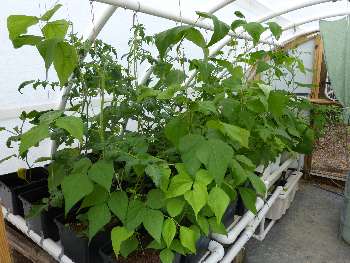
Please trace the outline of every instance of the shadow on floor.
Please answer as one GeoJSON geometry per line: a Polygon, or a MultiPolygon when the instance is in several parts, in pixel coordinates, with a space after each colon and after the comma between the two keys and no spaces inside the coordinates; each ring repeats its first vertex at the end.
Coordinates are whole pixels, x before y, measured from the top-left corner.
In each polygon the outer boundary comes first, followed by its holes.
{"type": "Polygon", "coordinates": [[[339,235],[340,213],[343,203],[343,197],[338,195],[318,188],[310,184],[302,183],[294,201],[284,217],[275,224],[262,243],[252,238],[246,246],[246,263],[350,263],[350,246],[341,239],[339,235]]]}

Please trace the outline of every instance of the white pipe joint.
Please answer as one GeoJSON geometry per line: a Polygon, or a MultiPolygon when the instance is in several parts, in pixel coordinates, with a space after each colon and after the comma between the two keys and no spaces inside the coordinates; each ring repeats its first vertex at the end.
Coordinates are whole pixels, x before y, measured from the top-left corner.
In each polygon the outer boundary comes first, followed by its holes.
{"type": "Polygon", "coordinates": [[[211,240],[209,244],[208,249],[211,252],[210,256],[205,259],[202,263],[216,263],[220,261],[224,256],[225,252],[223,246],[219,243],[213,240],[211,240]]]}
{"type": "Polygon", "coordinates": [[[271,207],[272,205],[279,196],[283,189],[280,185],[279,187],[277,187],[275,191],[270,198],[259,212],[258,214],[252,222],[247,226],[245,230],[241,235],[239,239],[235,242],[233,246],[231,246],[223,258],[220,262],[223,263],[231,263],[246,243],[253,235],[256,229],[271,207]]]}

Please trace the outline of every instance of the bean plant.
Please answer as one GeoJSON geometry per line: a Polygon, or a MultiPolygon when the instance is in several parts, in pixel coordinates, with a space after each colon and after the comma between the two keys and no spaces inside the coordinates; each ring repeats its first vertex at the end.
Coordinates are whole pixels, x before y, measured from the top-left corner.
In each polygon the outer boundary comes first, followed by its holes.
{"type": "MultiPolygon", "coordinates": [[[[193,26],[178,26],[152,36],[146,36],[144,25],[133,24],[129,53],[119,58],[117,49],[99,40],[89,42],[70,32],[71,22],[64,20],[51,20],[60,7],[59,3],[42,16],[11,15],[8,19],[9,37],[16,49],[29,44],[38,50],[45,63],[46,72],[53,66],[59,81],[39,80],[25,81],[19,88],[68,88],[66,110],[58,110],[23,112],[20,119],[33,125],[30,130],[14,129],[8,143],[19,142],[18,158],[26,159],[31,149],[45,139],[55,140],[58,149],[52,156],[39,158],[36,162],[49,161],[48,169],[49,173],[48,182],[50,197],[43,200],[33,214],[51,206],[63,208],[66,216],[80,222],[86,227],[83,231],[90,240],[102,229],[110,230],[114,253],[126,257],[134,251],[145,247],[159,250],[162,263],[169,263],[173,261],[175,253],[186,255],[196,253],[196,242],[202,236],[208,236],[211,232],[226,233],[222,220],[228,206],[240,196],[246,208],[256,213],[255,203],[257,196],[266,196],[267,188],[254,170],[259,164],[266,165],[284,151],[310,153],[315,135],[303,113],[312,107],[307,101],[287,91],[277,90],[257,78],[247,77],[253,68],[258,75],[270,71],[275,78],[282,78],[284,69],[305,70],[301,61],[279,48],[267,51],[257,48],[260,37],[266,31],[270,31],[277,40],[283,31],[278,24],[271,22],[267,24],[248,22],[240,12],[235,13],[236,18],[230,26],[209,13],[197,13],[201,17],[212,19],[214,30],[209,41],[193,26]],[[231,59],[223,53],[209,57],[209,48],[233,32],[251,37],[254,47],[250,52],[237,54],[231,59]],[[150,80],[144,84],[137,84],[137,66],[146,62],[152,65],[153,71],[150,80]],[[188,59],[182,51],[187,41],[200,48],[203,52],[202,58],[188,59]],[[27,29],[39,24],[42,35],[27,35],[27,29]],[[190,84],[183,85],[189,71],[198,73],[190,84]],[[153,45],[158,49],[158,57],[153,57],[150,51],[153,45]],[[126,59],[128,67],[122,67],[121,59],[126,59]],[[137,125],[133,128],[127,128],[131,122],[137,125]]],[[[237,41],[233,36],[228,50],[236,50],[237,41]]]]}

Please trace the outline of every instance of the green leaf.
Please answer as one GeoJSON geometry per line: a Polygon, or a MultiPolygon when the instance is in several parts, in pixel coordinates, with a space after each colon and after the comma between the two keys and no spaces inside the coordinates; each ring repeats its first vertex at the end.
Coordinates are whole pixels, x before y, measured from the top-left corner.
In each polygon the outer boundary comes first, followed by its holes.
{"type": "Polygon", "coordinates": [[[180,240],[176,239],[174,239],[171,245],[170,249],[182,255],[186,255],[188,252],[186,248],[181,244],[180,240]]]}
{"type": "Polygon", "coordinates": [[[57,39],[62,40],[64,39],[68,29],[69,25],[69,23],[65,20],[55,20],[57,21],[50,22],[45,25],[42,29],[42,32],[46,39],[57,39]]]}
{"type": "Polygon", "coordinates": [[[144,210],[143,219],[143,224],[148,233],[158,242],[160,243],[161,241],[161,237],[163,226],[164,216],[162,212],[158,210],[148,209],[148,208],[144,210]]]}
{"type": "Polygon", "coordinates": [[[62,115],[63,111],[61,110],[54,110],[46,112],[39,117],[40,124],[51,124],[53,122],[62,115]]]}
{"type": "Polygon", "coordinates": [[[274,22],[269,22],[267,23],[271,32],[276,39],[279,40],[280,37],[283,31],[280,25],[274,22]]]}
{"type": "Polygon", "coordinates": [[[185,205],[185,200],[182,198],[178,197],[176,198],[172,198],[167,200],[167,202],[166,207],[167,211],[171,217],[174,217],[178,215],[182,212],[185,205]]]}
{"type": "Polygon", "coordinates": [[[35,46],[39,44],[42,40],[43,39],[41,36],[29,35],[23,35],[19,36],[12,41],[14,48],[19,48],[25,45],[35,46]]]}
{"type": "Polygon", "coordinates": [[[111,214],[107,205],[108,204],[102,204],[91,207],[88,212],[89,228],[89,232],[88,236],[90,241],[97,233],[97,232],[101,230],[106,224],[110,222],[111,218],[111,214]]]}
{"type": "Polygon", "coordinates": [[[215,114],[215,115],[217,114],[217,110],[214,102],[212,101],[199,101],[197,104],[198,107],[197,108],[198,111],[204,113],[206,115],[215,114]]]}
{"type": "Polygon", "coordinates": [[[245,20],[241,19],[236,19],[238,20],[234,20],[231,24],[231,30],[234,31],[241,26],[243,26],[247,24],[247,22],[245,20]]]}
{"type": "Polygon", "coordinates": [[[218,225],[221,221],[222,217],[224,214],[230,202],[230,198],[229,197],[226,193],[225,191],[218,187],[213,187],[209,194],[208,200],[208,204],[211,209],[214,212],[218,225]]]}
{"type": "Polygon", "coordinates": [[[237,161],[238,161],[243,164],[248,168],[255,169],[256,167],[256,166],[249,158],[244,155],[236,155],[235,157],[237,161]]]}
{"type": "Polygon", "coordinates": [[[189,134],[182,137],[179,141],[179,148],[181,155],[181,157],[185,165],[187,171],[192,175],[193,175],[197,172],[201,165],[201,163],[196,154],[197,149],[201,146],[201,144],[205,142],[204,137],[199,135],[193,134],[189,134]]]}
{"type": "Polygon", "coordinates": [[[122,242],[120,248],[120,254],[125,258],[127,258],[129,254],[130,254],[138,248],[139,244],[138,239],[134,237],[132,237],[122,242]]]}
{"type": "Polygon", "coordinates": [[[184,194],[189,190],[191,189],[193,182],[192,178],[187,174],[185,173],[181,173],[171,178],[171,179],[168,190],[166,194],[167,198],[170,198],[180,196],[184,194]]]}
{"type": "Polygon", "coordinates": [[[144,215],[144,204],[139,200],[135,199],[130,201],[129,204],[127,212],[126,223],[126,227],[131,230],[134,230],[142,223],[144,215]]]}
{"type": "Polygon", "coordinates": [[[112,244],[114,252],[116,255],[117,257],[119,254],[121,249],[121,245],[123,241],[125,241],[131,237],[133,235],[134,231],[128,230],[127,228],[118,226],[116,227],[114,227],[111,232],[111,236],[112,244]]]}
{"type": "Polygon", "coordinates": [[[169,179],[171,172],[170,168],[166,165],[150,165],[146,167],[145,171],[148,176],[150,176],[156,186],[156,187],[160,187],[163,191],[166,191],[168,186],[169,179]]]}
{"type": "Polygon", "coordinates": [[[188,124],[186,120],[183,118],[179,117],[175,117],[165,126],[165,130],[164,130],[166,138],[171,142],[172,142],[174,146],[178,147],[180,139],[187,134],[188,134],[189,130],[188,124]]]}
{"type": "Polygon", "coordinates": [[[234,181],[234,183],[236,186],[241,185],[246,182],[247,178],[248,180],[248,175],[246,170],[242,167],[240,163],[233,159],[231,164],[232,166],[232,173],[234,181]]]}
{"type": "Polygon", "coordinates": [[[257,214],[256,205],[255,207],[256,198],[257,200],[256,194],[252,189],[243,187],[238,187],[238,188],[240,195],[241,196],[245,207],[255,214],[257,214]]]}
{"type": "Polygon", "coordinates": [[[208,220],[211,232],[213,233],[224,234],[222,235],[227,235],[227,232],[225,227],[223,223],[221,221],[218,225],[216,218],[214,217],[210,218],[208,220]]]}
{"type": "Polygon", "coordinates": [[[71,170],[71,174],[81,173],[82,174],[87,174],[87,173],[90,168],[92,164],[92,163],[89,158],[84,157],[80,159],[79,160],[74,162],[72,172],[71,170]]]}
{"type": "Polygon", "coordinates": [[[201,169],[195,175],[195,182],[198,183],[199,183],[205,186],[209,185],[214,179],[208,172],[207,170],[201,169]]]}
{"type": "Polygon", "coordinates": [[[95,183],[93,192],[88,195],[84,198],[82,203],[80,207],[80,209],[106,203],[109,197],[109,193],[102,187],[96,184],[95,183]]]}
{"type": "Polygon", "coordinates": [[[173,263],[175,257],[174,253],[169,249],[167,248],[161,251],[159,256],[162,263],[173,263]]]}
{"type": "Polygon", "coordinates": [[[65,130],[73,137],[79,140],[80,141],[82,141],[83,137],[83,130],[84,128],[82,119],[78,117],[72,116],[65,116],[57,119],[55,123],[57,127],[61,128],[65,130]]]}
{"type": "Polygon", "coordinates": [[[66,177],[67,173],[64,166],[58,162],[52,162],[48,167],[49,174],[48,179],[48,189],[51,191],[58,187],[62,183],[64,178],[66,177]]]}
{"type": "Polygon", "coordinates": [[[233,151],[231,147],[223,141],[215,139],[210,139],[203,144],[202,144],[200,148],[197,150],[196,154],[200,161],[207,167],[209,175],[213,177],[218,185],[220,185],[224,178],[228,165],[231,160],[233,156],[233,151]]]}
{"type": "Polygon", "coordinates": [[[165,206],[165,196],[163,192],[159,189],[153,189],[148,192],[147,197],[146,205],[153,209],[159,209],[165,206]]]}
{"type": "Polygon", "coordinates": [[[54,7],[47,11],[42,15],[40,19],[44,21],[49,21],[52,17],[57,11],[58,10],[62,7],[62,4],[56,4],[54,7]]]}
{"type": "Polygon", "coordinates": [[[125,225],[126,221],[127,214],[128,210],[128,199],[127,194],[123,191],[118,191],[112,193],[108,202],[108,205],[111,211],[118,217],[121,222],[125,225]]]}
{"type": "Polygon", "coordinates": [[[40,125],[33,127],[28,131],[22,134],[20,139],[20,143],[19,150],[20,155],[23,155],[30,147],[35,146],[41,141],[44,139],[49,137],[49,126],[46,124],[40,124],[40,125]]]}
{"type": "Polygon", "coordinates": [[[39,20],[38,18],[34,16],[18,15],[12,15],[7,18],[7,26],[10,40],[12,41],[14,40],[21,35],[27,33],[27,29],[31,26],[36,24],[40,21],[39,20]]]}
{"type": "Polygon", "coordinates": [[[37,48],[40,54],[44,60],[45,64],[46,72],[47,73],[54,60],[55,52],[58,42],[58,40],[56,39],[45,39],[45,40],[40,42],[37,46],[37,48]]]}
{"type": "Polygon", "coordinates": [[[245,17],[242,12],[238,11],[235,11],[234,13],[237,17],[241,18],[245,18],[245,17]]]}
{"type": "Polygon", "coordinates": [[[289,99],[287,95],[282,91],[271,91],[268,98],[268,105],[269,111],[273,114],[278,117],[282,115],[288,103],[289,99]]]}
{"type": "Polygon", "coordinates": [[[147,246],[147,248],[155,249],[156,250],[160,250],[166,248],[166,244],[165,246],[164,242],[159,243],[155,240],[151,241],[147,246]]]}
{"type": "Polygon", "coordinates": [[[264,61],[258,61],[257,63],[256,70],[256,74],[258,74],[265,71],[269,70],[272,66],[264,61]]]}
{"type": "Polygon", "coordinates": [[[264,183],[260,177],[253,173],[250,173],[248,177],[252,185],[257,193],[263,195],[266,193],[266,187],[264,183]]]}
{"type": "Polygon", "coordinates": [[[261,35],[265,30],[265,29],[260,23],[254,22],[250,22],[248,23],[243,25],[244,28],[251,37],[252,37],[254,45],[255,45],[259,42],[261,35]]]}
{"type": "Polygon", "coordinates": [[[169,218],[164,221],[162,232],[162,236],[168,248],[169,248],[176,234],[176,226],[173,220],[169,218]]]}
{"type": "Polygon", "coordinates": [[[90,180],[86,174],[71,174],[73,175],[66,176],[63,180],[62,185],[62,189],[65,201],[65,214],[67,215],[71,208],[84,197],[90,194],[93,190],[94,189],[93,184],[90,180]]]}
{"type": "Polygon", "coordinates": [[[206,205],[208,198],[207,188],[199,183],[195,183],[193,186],[193,190],[187,191],[184,196],[185,200],[189,203],[193,210],[196,217],[197,219],[197,216],[200,210],[206,205]]]}
{"type": "Polygon", "coordinates": [[[240,127],[222,122],[212,120],[207,122],[207,126],[210,128],[219,129],[223,134],[227,136],[232,140],[236,142],[240,143],[240,145],[244,147],[249,148],[249,142],[250,132],[247,130],[240,127]]]}
{"type": "Polygon", "coordinates": [[[114,170],[113,161],[107,160],[102,159],[93,164],[88,173],[88,175],[90,179],[106,189],[109,193],[111,186],[114,175],[114,170]]]}
{"type": "Polygon", "coordinates": [[[54,59],[54,66],[58,76],[61,86],[64,86],[68,80],[68,79],[73,72],[76,67],[78,62],[78,58],[77,53],[75,47],[66,42],[59,42],[56,47],[54,59]]]}
{"type": "Polygon", "coordinates": [[[186,38],[198,46],[203,48],[205,53],[208,51],[204,49],[206,45],[203,35],[196,29],[190,26],[178,26],[162,32],[157,34],[155,37],[155,43],[157,48],[159,52],[160,57],[162,60],[165,56],[167,49],[173,45],[177,44],[181,39],[186,38]]]}
{"type": "Polygon", "coordinates": [[[195,231],[189,228],[182,226],[180,228],[180,236],[179,234],[181,244],[186,248],[190,250],[192,253],[196,253],[196,235],[195,231]]]}
{"type": "Polygon", "coordinates": [[[227,35],[230,29],[229,25],[221,21],[214,15],[208,13],[200,12],[196,12],[199,16],[212,19],[214,26],[214,31],[210,40],[207,46],[207,47],[211,46],[219,41],[227,35]]]}
{"type": "Polygon", "coordinates": [[[203,233],[207,236],[209,235],[209,225],[208,220],[204,217],[198,216],[197,218],[197,222],[199,226],[203,233]]]}

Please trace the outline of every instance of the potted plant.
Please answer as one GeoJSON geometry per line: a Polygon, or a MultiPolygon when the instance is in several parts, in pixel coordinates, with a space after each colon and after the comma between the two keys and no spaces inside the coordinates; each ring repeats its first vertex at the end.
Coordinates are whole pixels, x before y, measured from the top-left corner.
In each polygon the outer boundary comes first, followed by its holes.
{"type": "Polygon", "coordinates": [[[27,132],[20,131],[17,138],[20,143],[19,157],[25,158],[31,148],[47,138],[54,140],[59,150],[50,157],[39,160],[50,160],[48,180],[49,197],[43,200],[43,207],[62,206],[64,214],[56,219],[65,253],[77,262],[97,262],[95,256],[108,254],[111,246],[102,241],[110,240],[116,259],[120,254],[126,258],[140,248],[150,248],[142,255],[160,258],[163,263],[174,262],[177,254],[188,255],[197,253],[197,241],[213,232],[225,233],[225,214],[240,198],[246,208],[256,213],[255,203],[257,196],[266,194],[266,187],[258,175],[254,172],[257,166],[273,160],[285,150],[300,150],[314,137],[306,122],[298,116],[301,100],[287,92],[274,90],[263,82],[247,79],[241,63],[256,67],[257,74],[270,70],[275,76],[292,63],[301,64],[298,60],[282,51],[258,51],[239,54],[233,62],[221,56],[214,58],[208,57],[208,48],[227,35],[229,31],[242,27],[252,38],[255,46],[264,31],[270,30],[277,39],[281,33],[281,29],[276,23],[269,23],[267,27],[257,23],[246,22],[242,13],[235,13],[238,18],[229,26],[214,16],[204,13],[197,13],[213,20],[214,32],[208,43],[197,28],[189,26],[179,26],[160,33],[153,37],[146,36],[142,24],[133,24],[129,51],[125,57],[128,67],[124,68],[117,59],[117,53],[114,48],[100,41],[82,42],[75,34],[67,34],[70,23],[64,20],[52,20],[53,15],[62,6],[56,5],[41,17],[25,16],[10,16],[8,20],[9,35],[15,47],[31,44],[38,49],[45,62],[46,71],[53,64],[60,82],[38,81],[27,81],[22,86],[64,87],[69,89],[66,96],[69,106],[66,110],[24,113],[25,120],[34,126],[27,132]],[[166,51],[177,45],[178,51],[184,41],[190,41],[203,51],[203,59],[188,59],[181,54],[173,56],[166,51]],[[147,60],[154,66],[154,81],[141,86],[136,83],[137,65],[147,60]],[[176,64],[198,70],[193,88],[181,85],[186,76],[184,71],[176,68],[176,64]],[[39,22],[43,24],[41,36],[26,36],[27,28],[39,22]],[[144,46],[154,44],[158,50],[160,59],[156,60],[144,46]],[[93,100],[98,97],[98,110],[93,109],[93,100]],[[229,71],[228,78],[219,76],[223,70],[229,71]],[[265,62],[266,56],[273,60],[272,65],[265,62]],[[128,127],[133,120],[136,127],[128,127]],[[309,135],[309,141],[305,140],[305,134],[309,135]]]}

